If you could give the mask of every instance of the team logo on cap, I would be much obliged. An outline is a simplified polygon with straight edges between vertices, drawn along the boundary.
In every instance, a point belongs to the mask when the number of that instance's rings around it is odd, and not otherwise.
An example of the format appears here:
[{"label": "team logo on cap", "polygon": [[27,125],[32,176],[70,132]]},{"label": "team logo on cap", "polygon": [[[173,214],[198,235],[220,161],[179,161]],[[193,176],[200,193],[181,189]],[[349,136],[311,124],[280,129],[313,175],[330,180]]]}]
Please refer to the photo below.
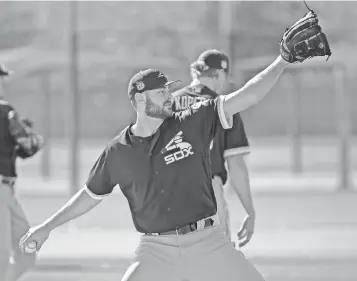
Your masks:
[{"label": "team logo on cap", "polygon": [[227,61],[223,60],[222,59],[221,64],[222,69],[227,69],[228,66]]},{"label": "team logo on cap", "polygon": [[136,83],[136,86],[137,90],[141,91],[142,90],[145,88],[145,84],[141,81],[140,81]]}]

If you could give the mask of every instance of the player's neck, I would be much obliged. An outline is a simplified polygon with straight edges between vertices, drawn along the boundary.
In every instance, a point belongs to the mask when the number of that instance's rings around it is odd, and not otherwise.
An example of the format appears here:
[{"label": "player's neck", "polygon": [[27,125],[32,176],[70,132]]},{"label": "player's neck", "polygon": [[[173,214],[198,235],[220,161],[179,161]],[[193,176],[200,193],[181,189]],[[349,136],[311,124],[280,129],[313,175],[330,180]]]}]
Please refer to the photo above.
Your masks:
[{"label": "player's neck", "polygon": [[216,86],[214,82],[214,81],[211,80],[213,79],[202,77],[198,79],[194,79],[191,83],[190,86],[193,86],[199,84],[206,86],[206,87],[215,92],[217,92]]},{"label": "player's neck", "polygon": [[132,133],[137,136],[143,137],[147,137],[153,135],[158,129],[163,122],[164,120],[162,119],[154,118],[146,116],[140,116],[138,113],[137,118],[135,124],[131,127]]}]

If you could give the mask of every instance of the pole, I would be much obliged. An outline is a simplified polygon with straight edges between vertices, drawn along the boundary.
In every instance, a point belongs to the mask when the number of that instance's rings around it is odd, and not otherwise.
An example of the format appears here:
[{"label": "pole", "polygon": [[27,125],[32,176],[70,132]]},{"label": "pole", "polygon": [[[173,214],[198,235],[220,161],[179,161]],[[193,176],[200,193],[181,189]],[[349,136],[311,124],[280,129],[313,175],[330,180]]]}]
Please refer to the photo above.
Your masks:
[{"label": "pole", "polygon": [[236,15],[235,17],[238,2],[230,1],[221,1],[217,3],[219,3],[218,17],[219,29],[218,27],[220,37],[221,47],[222,50],[226,50],[227,55],[230,59],[229,71],[231,77],[235,77],[235,82],[231,81],[225,90],[228,93],[232,92],[235,88],[235,85],[239,85],[241,81],[238,81],[242,75],[237,75],[235,67],[235,59],[236,39],[235,24],[234,19],[235,21]]},{"label": "pole", "polygon": [[79,113],[80,105],[79,107],[80,100],[78,88],[78,50],[77,27],[78,5],[77,1],[70,1],[70,30],[69,34],[70,70],[69,69],[70,77],[70,86],[71,88],[69,102],[70,100],[70,111],[68,123],[69,127],[70,153],[70,191],[71,195],[75,194],[79,188],[79,165],[78,161],[79,155],[78,143],[79,135]]},{"label": "pole", "polygon": [[43,125],[43,136],[46,144],[43,150],[41,162],[41,175],[43,179],[48,180],[50,177],[50,169],[51,163],[50,159],[51,131],[51,109],[50,78],[50,74],[45,72],[40,74],[40,79],[41,91],[40,91],[43,95],[42,119]]},{"label": "pole", "polygon": [[293,84],[294,89],[291,89],[290,94],[290,110],[291,114],[290,116],[289,129],[288,127],[291,143],[291,168],[293,173],[298,174],[302,174],[302,155],[301,132],[301,120],[300,116],[301,104],[301,83],[303,82],[298,79],[298,73],[293,70],[289,74],[289,79]]},{"label": "pole", "polygon": [[232,39],[234,39],[234,31],[233,24],[234,26],[233,19],[235,11],[235,3],[231,1],[222,1],[220,2],[219,3],[219,16],[218,14],[219,22],[219,27],[218,29],[222,39],[221,42],[221,48],[226,50],[228,55],[232,60],[232,56],[233,55],[234,47],[232,43]]},{"label": "pole", "polygon": [[347,94],[344,88],[344,70],[345,69],[338,65],[333,68],[336,103],[337,124],[338,128],[337,129],[339,138],[339,170],[338,179],[339,189],[345,190],[349,189],[351,183],[350,180],[351,171],[350,146],[351,129],[350,120],[349,115],[350,117],[349,99]]}]

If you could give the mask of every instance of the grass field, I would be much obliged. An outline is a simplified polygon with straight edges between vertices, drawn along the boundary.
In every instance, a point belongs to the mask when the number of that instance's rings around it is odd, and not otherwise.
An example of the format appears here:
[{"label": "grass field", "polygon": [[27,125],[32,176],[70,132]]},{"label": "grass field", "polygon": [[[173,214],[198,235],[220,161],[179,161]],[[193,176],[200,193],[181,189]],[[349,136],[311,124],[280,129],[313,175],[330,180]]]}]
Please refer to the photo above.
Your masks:
[{"label": "grass field", "polygon": [[[357,273],[355,267],[357,260],[316,260],[284,259],[282,260],[253,260],[253,262],[263,275],[267,281],[353,281],[357,280]],[[79,281],[83,280],[88,281],[119,281],[125,269],[126,261],[114,268],[90,269],[70,270],[46,270],[29,273],[22,281]]]},{"label": "grass field", "polygon": [[[336,145],[332,143],[323,145],[308,146],[304,151],[305,166],[308,172],[300,176],[290,174],[287,166],[289,162],[289,146],[283,145],[254,142],[254,152],[249,162],[252,172],[252,189],[257,212],[256,232],[251,242],[242,250],[268,281],[357,281],[357,214],[356,209],[357,193],[353,191],[337,191],[335,187],[336,177],[334,170],[338,166]],[[53,281],[66,280],[105,281],[120,280],[139,241],[139,235],[135,232],[126,200],[118,188],[113,194],[92,211],[77,220],[75,224],[69,224],[54,231],[40,252],[38,267],[24,277],[22,281]],[[18,193],[19,197],[32,225],[41,222],[59,208],[68,198],[68,149],[64,146],[58,145],[52,149],[52,179],[44,182],[39,176],[39,157],[20,164],[23,177],[19,180]],[[81,155],[82,172],[80,181],[84,182],[88,170],[100,150],[98,145],[86,145],[83,149]],[[232,217],[232,230],[236,233],[244,215],[243,210],[238,200],[232,192],[228,192],[227,196]]]},{"label": "grass field", "polygon": [[[298,192],[280,193],[256,193],[254,197],[257,213],[256,232],[250,244],[242,249],[245,254],[262,273],[267,280],[296,281],[332,281],[339,280],[357,281],[357,243],[356,239],[357,229],[357,216],[355,211],[357,196],[356,192],[315,192],[311,194]],[[53,232],[39,254],[38,268],[26,276],[25,281],[86,280],[101,280],[105,281],[120,280],[139,241],[139,235],[134,231],[127,205],[123,196],[116,192],[95,209],[77,220],[75,225],[70,224],[59,228]],[[23,195],[20,199],[32,223],[38,223],[48,216],[66,201],[66,196],[33,196]],[[229,197],[229,204],[232,216],[232,231],[236,233],[244,213],[236,197]]]}]

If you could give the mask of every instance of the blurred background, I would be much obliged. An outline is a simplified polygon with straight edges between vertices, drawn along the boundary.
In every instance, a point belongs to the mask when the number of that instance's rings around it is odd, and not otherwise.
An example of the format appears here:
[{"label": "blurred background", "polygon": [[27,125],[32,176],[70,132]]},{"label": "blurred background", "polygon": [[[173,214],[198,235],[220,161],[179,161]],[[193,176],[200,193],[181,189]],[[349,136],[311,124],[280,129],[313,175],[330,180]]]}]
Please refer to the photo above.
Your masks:
[{"label": "blurred background", "polygon": [[[19,162],[18,195],[32,224],[41,222],[56,210],[85,183],[88,172],[106,143],[136,117],[127,98],[127,85],[132,75],[142,68],[158,68],[172,78],[182,80],[182,87],[190,82],[189,66],[204,49],[218,48],[229,54],[232,62],[232,78],[235,82],[228,90],[237,89],[269,64],[277,55],[282,32],[308,11],[302,1],[240,1],[120,2],[90,2],[0,1],[0,61],[15,72],[7,83],[7,98],[21,114],[34,120],[39,133],[45,136],[46,148],[32,159]],[[268,280],[357,280],[357,274],[353,267],[357,261],[357,210],[356,206],[357,126],[356,66],[357,25],[356,20],[357,2],[333,1],[311,1],[307,3],[319,16],[321,25],[329,40],[332,52],[331,59],[319,58],[290,66],[268,96],[259,105],[241,113],[253,151],[247,158],[258,217],[256,235],[244,251]],[[88,280],[119,280],[135,249],[139,237],[133,227],[127,203],[117,188],[113,195],[90,213],[74,222],[56,230],[41,251],[37,268],[26,276],[23,280],[81,280],[79,275]],[[237,197],[229,189],[227,195],[232,213],[232,230],[238,229],[244,214]]]}]

